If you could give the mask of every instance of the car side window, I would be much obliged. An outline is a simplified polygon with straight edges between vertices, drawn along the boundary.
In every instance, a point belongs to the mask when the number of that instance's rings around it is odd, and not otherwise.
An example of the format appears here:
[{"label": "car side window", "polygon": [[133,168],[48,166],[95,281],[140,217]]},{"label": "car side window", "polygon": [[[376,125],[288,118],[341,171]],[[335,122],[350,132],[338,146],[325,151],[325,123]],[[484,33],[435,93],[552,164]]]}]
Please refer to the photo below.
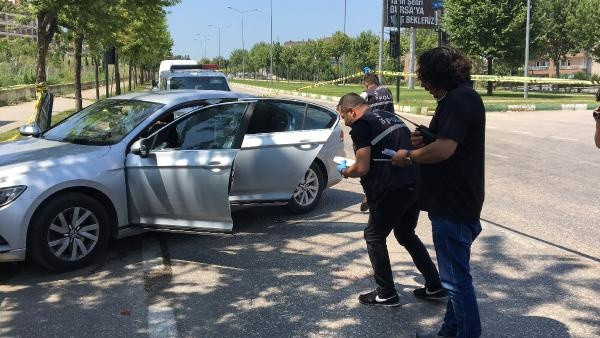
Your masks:
[{"label": "car side window", "polygon": [[307,104],[298,102],[275,101],[259,101],[255,107],[248,127],[247,134],[272,133],[289,131],[302,130],[303,122]]},{"label": "car side window", "polygon": [[325,109],[319,107],[308,105],[306,116],[303,129],[306,130],[320,129],[324,129],[332,127],[335,122],[336,118],[334,114],[330,112]]},{"label": "car side window", "polygon": [[[159,133],[153,147],[154,150],[167,149],[190,150],[223,149],[230,149],[233,145],[247,107],[249,103],[238,103],[227,105],[210,107],[201,111],[194,113],[180,121],[166,128]],[[162,143],[167,143],[164,147],[160,148]]]}]

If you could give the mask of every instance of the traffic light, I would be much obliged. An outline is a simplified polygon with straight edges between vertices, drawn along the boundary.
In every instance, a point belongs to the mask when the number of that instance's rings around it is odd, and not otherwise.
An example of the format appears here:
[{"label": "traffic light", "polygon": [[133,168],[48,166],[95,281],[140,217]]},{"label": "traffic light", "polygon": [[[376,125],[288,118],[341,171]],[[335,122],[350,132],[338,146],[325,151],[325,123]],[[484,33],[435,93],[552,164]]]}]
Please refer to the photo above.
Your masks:
[{"label": "traffic light", "polygon": [[391,58],[397,58],[399,55],[399,32],[397,31],[390,31],[390,49],[389,53]]},{"label": "traffic light", "polygon": [[115,64],[115,57],[116,51],[115,47],[110,47],[106,50],[105,55],[105,63],[108,64]]}]

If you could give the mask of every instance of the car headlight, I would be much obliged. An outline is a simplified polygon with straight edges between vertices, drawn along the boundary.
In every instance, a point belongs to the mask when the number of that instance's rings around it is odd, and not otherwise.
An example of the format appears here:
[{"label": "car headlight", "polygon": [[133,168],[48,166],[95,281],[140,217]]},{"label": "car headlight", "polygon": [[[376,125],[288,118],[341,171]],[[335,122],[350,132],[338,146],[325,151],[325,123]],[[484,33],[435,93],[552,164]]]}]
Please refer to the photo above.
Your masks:
[{"label": "car headlight", "polygon": [[19,186],[8,187],[4,188],[0,188],[0,207],[4,206],[10,203],[16,199],[18,197],[25,191],[27,187],[23,185],[19,185]]}]

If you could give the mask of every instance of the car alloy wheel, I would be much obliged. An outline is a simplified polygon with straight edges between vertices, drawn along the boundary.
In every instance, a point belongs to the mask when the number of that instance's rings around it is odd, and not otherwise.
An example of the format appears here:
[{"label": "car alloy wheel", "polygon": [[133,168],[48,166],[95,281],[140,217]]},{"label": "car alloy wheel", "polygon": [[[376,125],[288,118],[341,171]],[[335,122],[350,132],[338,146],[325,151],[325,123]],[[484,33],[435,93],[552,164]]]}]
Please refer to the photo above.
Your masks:
[{"label": "car alloy wheel", "polygon": [[309,168],[305,175],[303,180],[298,186],[296,190],[293,195],[294,200],[302,207],[306,207],[314,203],[319,193],[320,183],[317,175],[313,169]]},{"label": "car alloy wheel", "polygon": [[314,209],[320,200],[323,190],[325,186],[324,182],[326,181],[322,167],[317,162],[313,162],[310,166],[288,202],[287,207],[292,213],[299,214],[308,212]]},{"label": "car alloy wheel", "polygon": [[59,259],[65,261],[76,261],[83,258],[93,251],[98,242],[100,233],[100,227],[97,217],[88,209],[81,207],[74,207],[62,211],[55,216],[48,229],[47,242],[51,252]]},{"label": "car alloy wheel", "polygon": [[28,253],[38,264],[52,271],[67,271],[77,269],[88,265],[104,251],[110,236],[110,221],[106,209],[99,200],[90,195],[77,192],[65,192],[50,197],[38,208],[32,220],[28,234],[28,244],[27,249]]}]

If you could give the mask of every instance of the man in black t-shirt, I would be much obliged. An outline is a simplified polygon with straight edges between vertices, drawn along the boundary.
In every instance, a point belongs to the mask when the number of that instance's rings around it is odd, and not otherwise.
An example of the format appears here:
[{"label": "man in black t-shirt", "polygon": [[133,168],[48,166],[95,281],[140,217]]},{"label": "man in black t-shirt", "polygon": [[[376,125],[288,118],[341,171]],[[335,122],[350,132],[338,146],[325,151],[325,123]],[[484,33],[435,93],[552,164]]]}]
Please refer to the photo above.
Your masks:
[{"label": "man in black t-shirt", "polygon": [[349,167],[341,163],[338,169],[344,177],[360,177],[362,185],[368,199],[371,210],[367,227],[364,231],[368,254],[374,271],[374,277],[378,286],[376,290],[359,296],[360,303],[370,305],[399,306],[399,298],[395,288],[386,243],[386,239],[392,230],[398,242],[406,248],[418,269],[424,275],[426,287],[421,289],[430,291],[425,298],[432,299],[447,299],[447,292],[442,288],[438,273],[425,247],[415,233],[419,212],[417,201],[418,168],[414,166],[403,168],[392,166],[389,156],[382,153],[385,149],[394,149],[411,147],[410,130],[395,114],[381,110],[371,110],[363,99],[358,94],[350,93],[342,97],[338,105],[338,110],[346,125],[352,128],[350,132],[355,151],[356,163]]},{"label": "man in black t-shirt", "polygon": [[422,177],[422,188],[420,196],[421,207],[428,212],[432,223],[433,237],[442,285],[448,290],[450,298],[443,325],[436,335],[418,333],[417,337],[439,336],[448,337],[478,337],[482,334],[479,313],[470,270],[470,253],[472,243],[481,231],[480,215],[484,199],[485,108],[479,95],[470,85],[470,62],[456,49],[445,46],[426,51],[419,57],[417,74],[424,88],[439,102],[429,127],[436,136],[436,141],[425,146],[419,132],[413,133],[412,143],[416,150],[398,150],[392,160],[395,165],[406,167],[414,163],[421,163]]}]

